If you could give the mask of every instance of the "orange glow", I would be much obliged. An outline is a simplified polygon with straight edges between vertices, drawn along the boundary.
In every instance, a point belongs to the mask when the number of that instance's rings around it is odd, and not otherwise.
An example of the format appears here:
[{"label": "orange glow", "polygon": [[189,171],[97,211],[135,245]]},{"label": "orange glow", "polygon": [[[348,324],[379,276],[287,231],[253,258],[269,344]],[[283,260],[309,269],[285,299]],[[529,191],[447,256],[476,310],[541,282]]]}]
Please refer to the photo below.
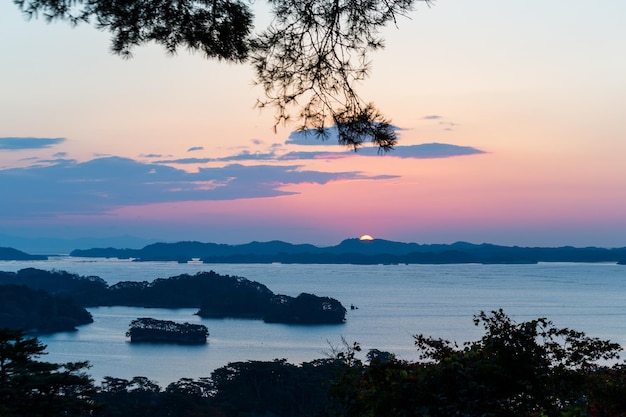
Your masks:
[{"label": "orange glow", "polygon": [[371,236],[367,234],[363,235],[359,238],[359,240],[364,241],[370,241],[375,239]]}]

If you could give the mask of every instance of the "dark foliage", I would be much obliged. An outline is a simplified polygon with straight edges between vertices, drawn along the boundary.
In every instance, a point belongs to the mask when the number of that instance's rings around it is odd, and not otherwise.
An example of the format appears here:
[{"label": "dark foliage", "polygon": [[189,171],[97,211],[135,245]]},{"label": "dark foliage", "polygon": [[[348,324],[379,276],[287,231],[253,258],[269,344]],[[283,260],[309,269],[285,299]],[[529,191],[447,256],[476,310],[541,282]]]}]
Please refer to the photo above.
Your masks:
[{"label": "dark foliage", "polygon": [[45,333],[76,330],[76,326],[94,322],[91,314],[68,298],[54,295],[44,291],[31,289],[25,286],[11,285],[0,285],[0,327],[39,333]]},{"label": "dark foliage", "polygon": [[170,303],[174,306],[193,299],[194,307],[200,307],[201,311],[197,314],[203,317],[215,316],[224,317],[251,317],[260,318],[269,300],[273,294],[265,285],[239,277],[222,275],[212,272],[200,272],[194,275],[185,274],[165,279],[156,279],[145,291],[151,299],[162,300],[161,303]]},{"label": "dark foliage", "polygon": [[617,345],[587,336],[574,330],[556,328],[546,318],[516,323],[500,310],[476,316],[475,323],[484,327],[485,333],[482,339],[459,346],[448,341],[416,335],[414,340],[423,358],[416,362],[399,361],[392,353],[370,350],[365,364],[357,357],[361,350],[358,343],[335,351],[331,357],[295,365],[285,360],[234,362],[216,370],[207,378],[192,379],[184,378],[163,388],[141,375],[130,380],[106,377],[97,389],[84,374],[86,363],[51,364],[34,360],[43,353],[44,346],[35,339],[27,339],[18,331],[0,330],[0,416],[24,417],[29,416],[91,415],[105,417],[132,416],[219,417],[290,416],[367,416],[564,417],[622,417],[626,415],[626,366],[619,363],[612,365],[605,360],[613,360],[620,349]]},{"label": "dark foliage", "polygon": [[89,365],[84,362],[57,364],[36,361],[36,358],[44,353],[45,346],[40,343],[36,338],[25,338],[20,331],[4,329],[0,329],[0,416],[25,417],[82,416],[90,415],[94,408],[91,398],[94,391],[94,387],[91,380],[84,371]]},{"label": "dark foliage", "polygon": [[0,272],[0,284],[5,284],[24,285],[30,288],[42,290],[55,295],[71,298],[82,306],[93,306],[100,305],[106,296],[108,287],[105,281],[98,277],[91,276],[87,277],[81,276],[63,271],[45,271],[34,268],[25,268],[16,273],[10,272]]},{"label": "dark foliage", "polygon": [[334,299],[327,297],[320,297],[312,294],[302,293],[295,298],[283,295],[279,295],[272,297],[270,305],[264,317],[264,321],[297,324],[330,324],[341,323],[345,320],[346,310],[341,303]]},{"label": "dark foliage", "polygon": [[[224,276],[211,272],[201,272],[194,275],[181,275],[167,279],[158,279],[142,288],[130,288],[138,299],[143,301],[142,306],[161,307],[201,306],[197,314],[202,317],[238,317],[264,319],[268,321],[297,324],[310,323],[340,323],[344,321],[346,310],[338,301],[327,297],[319,297],[305,293],[295,299],[285,296],[277,296],[262,284],[239,277]],[[287,301],[284,305],[289,306],[288,310],[276,311],[276,298]],[[111,289],[125,297],[125,290],[115,286]]]},{"label": "dark foliage", "polygon": [[276,415],[281,416],[313,416],[322,415],[328,404],[328,389],[332,380],[336,377],[338,369],[336,361],[328,359],[304,363],[300,365],[288,364],[286,360],[235,362],[214,371],[210,379],[214,392],[212,402],[228,416]]},{"label": "dark foliage", "polygon": [[125,379],[110,377],[106,377],[99,387],[94,399],[99,406],[95,415],[111,417],[131,416],[138,417],[150,417],[160,415],[156,413],[161,390],[158,384],[144,377],[135,377],[130,381]]},{"label": "dark foliage", "polygon": [[141,417],[225,417],[225,413],[213,404],[211,383],[208,378],[193,379],[183,378],[168,385],[164,390],[157,384],[144,377],[136,377],[131,380],[110,377],[106,376],[93,399],[100,405],[95,415],[101,417],[124,417],[128,416]]},{"label": "dark foliage", "polygon": [[262,107],[269,105],[277,107],[277,124],[290,120],[292,107],[299,109],[300,130],[310,129],[323,138],[326,134],[325,125],[329,120],[338,127],[339,143],[358,149],[364,141],[371,141],[383,152],[391,150],[396,143],[395,129],[371,104],[363,102],[354,89],[354,85],[367,77],[370,64],[367,54],[383,47],[384,43],[377,32],[389,22],[395,23],[397,16],[407,14],[413,7],[415,0],[393,0],[389,1],[367,0],[270,0],[275,18],[271,25],[253,42],[252,62],[255,69],[258,83],[264,87],[266,99],[259,102]]},{"label": "dark foliage", "polygon": [[460,347],[453,343],[420,335],[415,336],[416,345],[422,354],[422,362],[410,363],[390,358],[386,360],[372,360],[368,368],[358,364],[345,372],[334,392],[339,414],[346,416],[380,415],[393,416],[457,416],[526,417],[601,416],[623,416],[626,411],[623,399],[626,392],[623,365],[601,365],[602,361],[614,360],[621,349],[619,345],[586,336],[578,331],[557,328],[549,321],[542,318],[520,323],[514,322],[500,310],[489,315],[483,312],[475,318],[475,324],[485,327],[485,335],[478,341],[467,343]]},{"label": "dark foliage", "polygon": [[155,383],[143,377],[136,377],[131,380],[110,377],[106,377],[93,398],[99,406],[95,415],[103,417],[132,416],[158,417],[163,416],[212,417],[261,416],[322,416],[328,410],[328,390],[339,369],[336,359],[323,359],[296,365],[288,363],[284,360],[235,362],[215,370],[209,378],[190,379],[184,378],[170,384],[163,390]]},{"label": "dark foliage", "polygon": [[19,8],[30,18],[42,15],[47,21],[64,20],[74,24],[85,22],[93,23],[97,28],[112,32],[112,51],[126,57],[130,57],[132,48],[148,42],[155,42],[165,47],[168,52],[174,54],[181,47],[204,53],[206,57],[240,62],[246,59],[249,48],[249,37],[252,27],[252,14],[247,5],[239,1],[223,0],[184,0],[180,1],[162,0],[144,0],[122,1],[98,0],[14,0]]},{"label": "dark foliage", "polygon": [[370,67],[369,54],[383,47],[384,43],[379,33],[386,24],[397,24],[397,18],[407,14],[420,1],[430,4],[431,0],[269,0],[273,16],[270,25],[256,36],[252,36],[253,14],[248,3],[234,0],[13,0],[29,18],[42,16],[48,21],[64,20],[74,25],[83,22],[93,23],[99,29],[112,32],[112,51],[128,58],[133,47],[149,42],[161,44],[170,53],[174,53],[182,47],[202,53],[208,58],[238,62],[250,61],[256,73],[256,82],[265,89],[265,99],[258,101],[260,107],[271,106],[277,108],[276,124],[286,122],[295,117],[300,123],[300,129],[315,132],[325,138],[327,123],[334,123],[338,130],[339,142],[356,149],[369,140],[383,152],[391,150],[396,142],[395,128],[369,103],[364,102],[355,91],[355,84],[367,77]]},{"label": "dark foliage", "polygon": [[203,325],[192,324],[188,323],[178,323],[171,321],[148,318],[140,318],[130,322],[130,328],[125,335],[130,338],[131,342],[165,342],[187,344],[204,344],[209,334],[207,327]]},{"label": "dark foliage", "polygon": [[[112,306],[116,305],[158,308],[199,308],[198,315],[202,317],[231,317],[261,319],[276,322],[299,324],[310,323],[343,323],[346,311],[340,302],[331,298],[305,294],[295,298],[276,295],[263,284],[240,277],[221,275],[214,272],[199,272],[194,275],[183,274],[165,279],[160,278],[150,282],[143,281],[139,282],[123,281],[109,287],[102,279],[95,277],[82,277],[61,271],[46,271],[30,268],[14,273],[0,272],[0,284],[16,283],[36,289],[41,289],[56,295],[62,296],[82,306]],[[286,309],[276,305],[277,299],[284,300]]]}]

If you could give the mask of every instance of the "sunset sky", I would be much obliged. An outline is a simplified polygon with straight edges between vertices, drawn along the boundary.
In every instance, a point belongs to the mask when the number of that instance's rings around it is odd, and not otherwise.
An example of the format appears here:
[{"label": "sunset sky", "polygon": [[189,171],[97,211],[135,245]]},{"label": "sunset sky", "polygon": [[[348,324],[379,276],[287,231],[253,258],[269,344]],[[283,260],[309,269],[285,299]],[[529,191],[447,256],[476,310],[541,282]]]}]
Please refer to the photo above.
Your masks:
[{"label": "sunset sky", "polygon": [[109,53],[109,35],[85,24],[74,29],[65,23],[46,24],[42,19],[28,22],[10,0],[0,4],[0,235],[33,237],[135,236],[169,241],[188,240],[223,243],[277,240],[330,246],[365,233],[381,239],[422,243],[484,242],[525,246],[626,246],[626,1],[568,1],[437,0],[431,8],[420,3],[412,14],[385,30],[386,49],[373,55],[372,75],[358,87],[364,99],[375,102],[399,129],[400,145],[390,155],[380,156],[369,146],[356,154],[332,142],[292,133],[296,126],[279,126],[275,133],[273,111],[253,108],[262,90],[252,85],[253,73],[248,66],[212,62],[184,51],[172,57],[156,46],[138,47],[129,61]]}]

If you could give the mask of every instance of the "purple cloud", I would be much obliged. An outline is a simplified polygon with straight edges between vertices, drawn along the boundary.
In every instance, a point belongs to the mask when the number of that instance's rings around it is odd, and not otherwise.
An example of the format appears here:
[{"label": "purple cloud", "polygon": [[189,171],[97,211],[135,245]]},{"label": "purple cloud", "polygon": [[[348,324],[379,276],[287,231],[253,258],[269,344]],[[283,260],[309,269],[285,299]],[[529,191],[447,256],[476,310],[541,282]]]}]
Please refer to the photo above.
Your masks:
[{"label": "purple cloud", "polygon": [[155,164],[204,164],[210,162],[214,162],[217,160],[213,158],[178,158],[176,159],[171,159],[154,161]]},{"label": "purple cloud", "polygon": [[39,149],[48,148],[62,143],[67,139],[63,138],[48,138],[26,137],[0,137],[0,150],[11,150]]},{"label": "purple cloud", "polygon": [[248,166],[233,164],[218,168],[202,168],[195,172],[188,172],[161,164],[140,162],[135,160],[117,157],[104,157],[80,163],[72,160],[58,160],[52,164],[0,170],[0,193],[9,204],[0,205],[0,214],[4,219],[17,218],[41,218],[72,214],[99,214],[122,206],[183,201],[233,200],[237,199],[271,197],[294,194],[281,189],[284,185],[306,183],[325,184],[331,181],[347,179],[377,179],[396,178],[391,176],[370,176],[357,172],[333,173],[303,170],[299,165],[282,166],[264,165]]},{"label": "purple cloud", "polygon": [[358,156],[374,156],[404,158],[426,159],[443,158],[472,155],[484,154],[484,151],[472,147],[438,143],[429,143],[425,144],[401,146],[396,146],[393,151],[385,154],[380,154],[377,148],[371,147],[363,148],[359,149],[356,153],[352,151],[338,152],[291,152],[279,157],[283,160],[326,159],[334,159]]},{"label": "purple cloud", "polygon": [[218,158],[187,158],[164,160],[157,161],[156,163],[167,164],[200,164],[212,162],[260,161],[299,161],[319,159],[338,159],[362,156],[371,156],[405,158],[424,159],[444,158],[484,154],[486,152],[473,147],[439,143],[428,143],[415,145],[396,146],[393,151],[382,155],[378,153],[378,148],[372,147],[363,147],[356,152],[347,149],[342,151],[294,151],[282,154],[274,152],[260,153],[253,153],[246,151],[230,156]]}]

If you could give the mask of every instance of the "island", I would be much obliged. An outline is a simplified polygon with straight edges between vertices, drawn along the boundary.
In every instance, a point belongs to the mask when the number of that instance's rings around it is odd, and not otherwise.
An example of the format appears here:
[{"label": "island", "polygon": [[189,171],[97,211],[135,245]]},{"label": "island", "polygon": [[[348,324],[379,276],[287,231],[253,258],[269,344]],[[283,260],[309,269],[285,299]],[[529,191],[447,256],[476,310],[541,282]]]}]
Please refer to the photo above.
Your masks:
[{"label": "island", "polygon": [[49,256],[39,255],[32,255],[16,249],[8,247],[0,247],[0,261],[20,261],[43,260],[47,260]]},{"label": "island", "polygon": [[23,285],[6,284],[8,285],[0,285],[0,329],[5,328],[19,330],[29,334],[42,334],[77,330],[77,326],[93,323],[92,315],[83,307],[79,305],[73,300],[61,295],[55,295],[43,290],[30,288]]},{"label": "island", "polygon": [[[272,298],[264,316],[263,320],[268,323],[303,324],[335,324],[345,321],[346,310],[340,302],[330,297],[320,297],[313,294],[302,293],[295,298],[283,295],[277,295]],[[197,314],[202,315],[202,310]]]},{"label": "island", "polygon": [[256,319],[273,323],[296,324],[344,324],[347,311],[339,301],[333,298],[304,293],[294,297],[275,293],[261,283],[241,277],[217,274],[213,271],[202,271],[193,275],[183,274],[167,278],[158,278],[151,282],[143,281],[122,281],[110,286],[101,278],[93,276],[85,277],[63,271],[48,271],[32,268],[26,268],[16,272],[0,272],[0,285],[19,285],[68,299],[80,307],[119,306],[154,308],[199,308],[197,315],[204,318],[233,318]]},{"label": "island", "polygon": [[157,243],[148,245],[141,249],[129,249],[97,248],[71,251],[70,257],[99,257],[125,259],[132,259],[137,262],[146,261],[157,261],[219,263],[345,264],[451,264],[470,263],[493,264],[532,264],[540,262],[624,262],[626,258],[626,248],[572,247],[511,247],[488,244],[475,244],[464,242],[458,242],[451,244],[424,244],[395,242],[382,239],[362,239],[350,238],[335,246],[319,247],[308,244],[292,244],[280,241],[259,242],[237,245],[195,242]]},{"label": "island", "polygon": [[159,320],[151,318],[139,318],[130,322],[130,327],[126,334],[130,339],[130,343],[138,343],[142,342],[159,343],[194,344],[206,344],[209,332],[206,326],[197,324],[183,323],[177,323],[173,321],[163,320]]}]

